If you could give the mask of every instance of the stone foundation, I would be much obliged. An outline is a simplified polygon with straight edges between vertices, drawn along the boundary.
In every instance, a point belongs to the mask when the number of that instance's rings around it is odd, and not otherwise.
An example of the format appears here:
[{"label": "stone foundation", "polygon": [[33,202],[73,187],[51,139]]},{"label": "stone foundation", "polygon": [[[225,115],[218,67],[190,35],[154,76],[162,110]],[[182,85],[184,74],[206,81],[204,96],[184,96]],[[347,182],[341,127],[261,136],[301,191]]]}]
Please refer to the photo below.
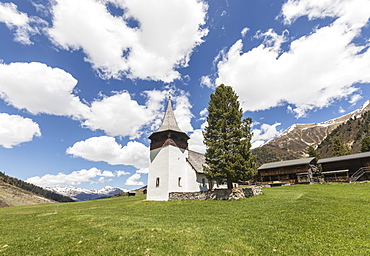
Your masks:
[{"label": "stone foundation", "polygon": [[237,199],[251,197],[257,195],[263,194],[262,187],[258,186],[245,188],[225,189],[216,189],[213,191],[186,192],[173,192],[169,193],[169,200],[204,200],[208,199],[219,200],[224,200]]}]

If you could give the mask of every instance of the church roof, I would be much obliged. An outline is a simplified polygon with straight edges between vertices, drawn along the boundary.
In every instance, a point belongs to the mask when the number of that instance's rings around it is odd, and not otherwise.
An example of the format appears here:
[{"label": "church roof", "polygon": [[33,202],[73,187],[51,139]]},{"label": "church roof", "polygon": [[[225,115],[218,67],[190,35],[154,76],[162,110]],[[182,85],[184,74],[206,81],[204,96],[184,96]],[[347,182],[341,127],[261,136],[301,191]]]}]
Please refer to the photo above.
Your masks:
[{"label": "church roof", "polygon": [[155,132],[153,133],[157,133],[170,130],[182,133],[184,133],[179,127],[176,120],[172,107],[172,103],[170,99],[169,98],[167,109],[161,124],[160,128]]},{"label": "church roof", "polygon": [[198,173],[205,173],[204,168],[203,170],[203,165],[205,165],[205,155],[200,153],[198,153],[194,151],[189,150],[188,152],[188,156],[187,160],[193,169]]}]

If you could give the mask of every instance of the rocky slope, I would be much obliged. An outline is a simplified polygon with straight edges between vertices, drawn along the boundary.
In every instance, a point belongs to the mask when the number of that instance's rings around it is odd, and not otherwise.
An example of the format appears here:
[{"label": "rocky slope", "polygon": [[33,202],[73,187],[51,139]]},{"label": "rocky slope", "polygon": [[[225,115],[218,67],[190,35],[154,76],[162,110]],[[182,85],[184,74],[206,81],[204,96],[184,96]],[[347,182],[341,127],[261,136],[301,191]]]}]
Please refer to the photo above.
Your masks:
[{"label": "rocky slope", "polygon": [[82,201],[91,200],[109,197],[118,195],[121,192],[128,192],[128,190],[107,186],[99,190],[89,190],[87,189],[77,188],[70,186],[55,186],[53,187],[47,187],[45,188],[49,190],[62,195],[67,196],[71,198],[76,201]]},{"label": "rocky slope", "polygon": [[312,124],[294,124],[277,137],[269,141],[262,146],[254,150],[254,154],[257,155],[258,161],[259,164],[268,162],[293,159],[305,157],[307,156],[306,152],[308,147],[311,146],[315,148],[330,134],[338,127],[350,120],[361,118],[366,112],[370,110],[370,101],[367,101],[362,107],[348,114],[325,122]]}]

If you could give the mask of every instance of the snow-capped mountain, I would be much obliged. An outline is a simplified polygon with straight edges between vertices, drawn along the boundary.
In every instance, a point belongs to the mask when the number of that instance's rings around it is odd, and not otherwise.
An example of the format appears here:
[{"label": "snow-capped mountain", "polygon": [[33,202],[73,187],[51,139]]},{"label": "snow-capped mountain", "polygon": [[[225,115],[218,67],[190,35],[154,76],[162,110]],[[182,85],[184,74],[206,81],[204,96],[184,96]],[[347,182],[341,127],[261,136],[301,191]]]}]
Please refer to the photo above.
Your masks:
[{"label": "snow-capped mountain", "polygon": [[358,109],[350,113],[334,119],[319,123],[311,124],[295,124],[291,126],[278,136],[265,143],[262,147],[267,147],[273,149],[281,150],[285,151],[296,158],[303,157],[306,155],[306,150],[308,146],[313,146],[314,148],[322,142],[335,128],[351,119],[359,118],[366,112],[370,110],[370,101],[367,101]]},{"label": "snow-capped mountain", "polygon": [[93,190],[91,190],[69,186],[54,186],[52,187],[47,187],[45,188],[49,190],[62,195],[67,196],[71,198],[76,201],[82,201],[91,200],[108,197],[112,196],[117,195],[121,192],[120,191],[124,192],[128,192],[129,190],[107,186],[99,190],[91,189]]}]

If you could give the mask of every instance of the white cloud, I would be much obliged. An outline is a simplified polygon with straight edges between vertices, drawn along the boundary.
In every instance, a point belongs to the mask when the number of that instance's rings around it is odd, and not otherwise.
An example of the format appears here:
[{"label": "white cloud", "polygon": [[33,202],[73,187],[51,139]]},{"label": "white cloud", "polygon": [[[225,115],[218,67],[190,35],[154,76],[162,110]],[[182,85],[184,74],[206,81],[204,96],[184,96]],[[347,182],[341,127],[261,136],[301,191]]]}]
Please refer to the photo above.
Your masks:
[{"label": "white cloud", "polygon": [[[142,135],[144,130],[155,130],[161,123],[165,107],[166,98],[169,94],[169,90],[160,90],[144,91],[143,94],[146,98],[145,104],[141,105],[136,101],[132,99],[130,94],[125,91],[116,93],[110,97],[102,95],[101,99],[98,99],[92,102],[90,107],[82,103],[79,98],[73,93],[78,82],[72,75],[59,68],[53,68],[41,63],[34,62],[30,63],[22,63],[0,64],[0,97],[6,102],[18,109],[24,109],[33,114],[46,114],[70,116],[75,119],[80,120],[83,126],[92,130],[103,130],[107,135],[114,136],[129,136],[131,139],[138,138]],[[175,104],[175,112],[179,122],[179,126],[186,131],[190,131],[193,129],[190,122],[192,117],[188,95],[181,90],[173,89],[177,95],[172,98]]]},{"label": "white cloud", "polygon": [[210,77],[208,76],[202,76],[201,79],[200,84],[203,86],[205,86],[209,88],[215,88],[215,86]]},{"label": "white cloud", "polygon": [[[47,174],[41,177],[39,176],[30,177],[25,181],[42,187],[46,187],[60,185],[79,185],[86,182],[93,183],[102,183],[112,180],[110,179],[104,179],[107,177],[114,177],[115,175],[110,171],[102,171],[94,167],[88,170],[84,169],[78,171],[74,171],[70,174],[66,174],[61,172],[55,175]],[[93,179],[99,176],[99,179],[95,180]]]},{"label": "white cloud", "polygon": [[346,112],[346,110],[344,110],[340,105],[338,112],[341,113],[341,114]]},{"label": "white cloud", "polygon": [[174,113],[180,129],[185,132],[189,132],[193,131],[193,128],[191,124],[191,120],[193,116],[191,112],[191,110],[192,106],[190,102],[187,94],[183,93],[182,94],[172,99],[175,101],[174,109]]},{"label": "white cloud", "polygon": [[147,168],[149,164],[149,149],[144,145],[138,142],[134,141],[129,141],[126,146],[122,147],[122,145],[118,144],[114,138],[106,136],[102,136],[100,137],[93,137],[86,140],[77,142],[71,147],[66,150],[66,153],[74,156],[75,157],[80,157],[92,161],[103,161],[108,163],[112,165],[131,165],[137,168]]},{"label": "white cloud", "polygon": [[127,175],[131,173],[124,171],[116,171],[117,178],[118,177],[119,177],[123,175]]},{"label": "white cloud", "polygon": [[370,16],[370,0],[336,1],[303,1],[288,1],[283,8],[282,15],[287,23],[292,22],[300,16],[307,15],[312,19],[329,16],[338,18],[329,26],[318,28],[309,35],[297,39],[290,42],[290,49],[284,52],[281,46],[287,39],[284,33],[280,36],[271,29],[264,33],[259,32],[256,36],[264,39],[264,43],[246,52],[242,52],[243,44],[240,39],[234,44],[218,63],[218,77],[215,84],[223,83],[232,86],[239,96],[244,111],[254,111],[267,109],[287,103],[292,105],[296,117],[305,116],[309,110],[329,106],[334,100],[347,98],[358,90],[354,83],[370,83],[370,73],[367,69],[370,65],[370,50],[364,45],[351,43],[354,39],[360,35],[362,27],[366,25]]},{"label": "white cloud", "polygon": [[189,149],[194,151],[196,152],[203,153],[203,155],[206,151],[206,147],[204,143],[203,144],[204,138],[202,133],[202,129],[197,129],[191,134],[190,134],[189,147]]},{"label": "white cloud", "polygon": [[350,104],[354,105],[360,100],[363,98],[360,94],[354,94],[351,98],[349,102]]},{"label": "white cloud", "polygon": [[16,115],[11,115],[4,113],[0,113],[0,145],[6,148],[13,148],[11,147],[21,144],[19,143],[27,142],[32,140],[34,136],[41,136],[41,131],[40,133],[39,125],[28,118],[24,118],[20,116]]},{"label": "white cloud", "polygon": [[367,0],[322,0],[318,1],[306,0],[289,0],[283,5],[281,14],[283,17],[285,23],[289,24],[293,22],[298,18],[302,16],[307,16],[311,20],[319,18],[331,17],[335,18],[339,17],[338,22],[343,23],[347,23],[347,25],[353,25],[357,24],[363,27],[368,21],[370,10],[370,2]]},{"label": "white cloud", "polygon": [[53,68],[41,63],[33,62],[31,63],[22,63],[0,64],[0,97],[8,103],[18,109],[25,109],[33,114],[43,113],[47,114],[71,116],[76,118],[80,118],[88,113],[89,109],[85,104],[81,103],[79,98],[72,93],[78,81],[73,76],[61,69],[57,68]]},{"label": "white cloud", "polygon": [[149,168],[142,168],[138,170],[137,169],[136,173],[144,174],[148,174],[149,172]]},{"label": "white cloud", "polygon": [[262,145],[269,140],[279,135],[283,131],[277,130],[277,128],[276,127],[282,124],[280,123],[276,123],[272,125],[266,124],[262,124],[259,129],[256,128],[252,130],[253,135],[251,140],[252,148],[254,148],[258,147]]},{"label": "white cloud", "polygon": [[28,17],[28,15],[17,10],[17,6],[13,3],[0,3],[0,21],[6,24],[9,29],[14,31],[15,35],[14,36],[14,40],[22,44],[28,45],[32,44],[30,36],[41,33],[37,27],[45,26],[46,22],[39,18],[35,17]]},{"label": "white cloud", "polygon": [[141,174],[137,173],[135,173],[135,174],[131,176],[126,180],[125,185],[130,185],[134,186],[143,185],[145,184],[141,181],[137,181],[141,178]]},{"label": "white cloud", "polygon": [[95,181],[91,181],[90,184],[101,184],[112,181],[114,179],[106,179],[106,177],[101,177],[99,178]]},{"label": "white cloud", "polygon": [[241,34],[242,37],[246,37],[245,36],[250,29],[251,28],[246,27],[242,29]]},{"label": "white cloud", "polygon": [[121,92],[109,97],[105,96],[100,100],[97,100],[91,103],[90,113],[86,115],[86,119],[83,123],[83,126],[87,127],[93,130],[98,130],[96,129],[104,130],[109,136],[129,136],[132,138],[140,137],[141,133],[139,130],[145,125],[151,122],[156,117],[155,113],[155,109],[148,108],[143,105],[139,105],[136,100],[132,100],[129,92]]},{"label": "white cloud", "polygon": [[[132,139],[139,138],[144,132],[144,130],[155,130],[160,126],[165,110],[166,98],[169,94],[168,90],[158,91],[160,90],[154,90],[150,91],[144,91],[143,95],[147,97],[146,105],[139,105],[137,101],[132,99],[128,92],[119,92],[112,96],[102,96],[102,98],[91,103],[90,112],[86,115],[82,125],[93,130],[102,130],[107,134],[111,136],[128,136]],[[180,128],[187,132],[193,130],[191,123],[192,114],[190,110],[192,106],[189,101],[188,95],[183,90],[176,90],[173,92],[177,94],[172,97],[174,105],[174,111]]]},{"label": "white cloud", "polygon": [[[53,27],[49,30],[49,34],[55,44],[66,50],[75,50],[82,49],[87,56],[86,60],[91,63],[93,68],[99,72],[103,78],[114,78],[118,79],[124,76],[132,78],[159,80],[169,83],[181,75],[174,69],[187,66],[192,52],[195,47],[203,42],[203,37],[208,33],[207,29],[202,28],[206,18],[207,4],[200,0],[157,0],[153,1],[139,0],[127,0],[123,1],[107,0],[102,1],[94,0],[56,0],[52,9],[53,17]],[[123,16],[113,16],[107,9],[108,2],[123,10]],[[139,27],[131,27],[127,24],[129,20],[136,20]]]}]

